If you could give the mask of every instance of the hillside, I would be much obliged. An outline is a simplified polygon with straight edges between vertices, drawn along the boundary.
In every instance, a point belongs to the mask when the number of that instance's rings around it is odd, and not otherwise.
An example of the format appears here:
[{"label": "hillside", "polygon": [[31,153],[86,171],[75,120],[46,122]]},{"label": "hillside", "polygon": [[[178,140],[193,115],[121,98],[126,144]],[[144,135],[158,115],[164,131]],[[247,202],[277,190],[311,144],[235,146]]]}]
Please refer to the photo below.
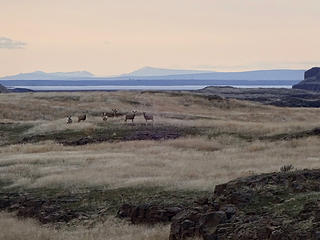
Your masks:
[{"label": "hillside", "polygon": [[[293,239],[314,239],[315,229],[319,229],[319,170],[301,170],[319,168],[319,109],[276,107],[253,102],[203,95],[192,92],[182,92],[115,91],[111,92],[67,92],[0,94],[0,230],[0,239],[64,240],[79,239],[112,240],[134,239],[157,240],[182,239],[180,232],[184,236],[204,236],[210,239],[235,239],[234,233],[246,239],[283,239],[286,235]],[[138,111],[133,122],[124,120],[126,114],[134,110]],[[290,172],[279,171],[281,167],[291,165],[300,170]],[[143,111],[153,115],[154,121],[145,121]],[[86,121],[77,122],[79,114],[86,114]],[[67,125],[67,116],[71,116],[73,122]],[[109,118],[105,121],[102,117],[103,111]],[[115,116],[112,112],[115,107],[119,110]],[[135,224],[128,223],[126,216]]]}]

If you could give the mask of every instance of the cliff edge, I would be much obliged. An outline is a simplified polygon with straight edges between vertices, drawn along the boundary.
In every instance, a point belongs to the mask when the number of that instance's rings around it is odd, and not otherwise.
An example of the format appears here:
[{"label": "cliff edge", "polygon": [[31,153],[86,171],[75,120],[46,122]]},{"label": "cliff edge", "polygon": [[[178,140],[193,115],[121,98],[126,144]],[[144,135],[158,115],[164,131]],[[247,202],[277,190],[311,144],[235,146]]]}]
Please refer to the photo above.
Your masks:
[{"label": "cliff edge", "polygon": [[297,84],[292,86],[292,88],[296,89],[300,89],[314,91],[320,92],[320,67],[314,67],[305,72],[304,79],[304,80]]}]

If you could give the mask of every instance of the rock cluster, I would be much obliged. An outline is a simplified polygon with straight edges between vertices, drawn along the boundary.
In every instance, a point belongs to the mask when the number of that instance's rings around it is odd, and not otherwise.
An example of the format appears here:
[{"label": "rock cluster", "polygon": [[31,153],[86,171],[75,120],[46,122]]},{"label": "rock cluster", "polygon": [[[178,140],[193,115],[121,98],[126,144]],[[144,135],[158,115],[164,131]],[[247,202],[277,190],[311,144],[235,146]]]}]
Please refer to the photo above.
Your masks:
[{"label": "rock cluster", "polygon": [[[37,198],[27,195],[29,194],[15,193],[0,193],[0,210],[15,211],[18,217],[36,218],[40,222],[44,224],[49,223],[63,222],[67,222],[80,216],[80,213],[64,207],[62,207],[61,203],[58,201],[53,201],[43,198]],[[61,199],[60,201],[63,202],[67,201],[72,202],[80,201],[77,199],[72,199]]]},{"label": "rock cluster", "polygon": [[[202,198],[183,205],[175,205],[173,201],[167,204],[143,204],[139,205],[127,204],[121,205],[117,215],[122,218],[129,218],[133,224],[144,224],[171,223],[169,240],[182,240],[195,237],[206,240],[218,240],[231,239],[250,240],[267,239],[271,240],[292,239],[320,239],[320,169],[313,170],[302,170],[263,174],[241,178],[216,186],[212,196]],[[13,211],[19,216],[36,218],[42,223],[60,223],[64,224],[74,221],[86,219],[98,219],[106,214],[109,210],[105,206],[99,210],[95,205],[91,208],[79,206],[83,199],[83,195],[68,195],[60,194],[56,196],[38,195],[26,193],[0,192],[0,210]],[[91,193],[101,195],[101,191]]]},{"label": "rock cluster", "polygon": [[173,216],[177,215],[178,213],[182,211],[182,207],[169,207],[153,205],[147,205],[149,204],[144,205],[136,206],[128,204],[123,204],[125,205],[122,205],[118,212],[118,217],[125,218],[130,218],[131,222],[134,223],[150,223],[150,224],[162,222],[169,222],[171,221]]},{"label": "rock cluster", "polygon": [[170,240],[181,240],[193,237],[198,237],[205,240],[230,239],[241,239],[245,240],[256,239],[268,239],[272,240],[285,239],[320,239],[320,170],[301,170],[292,172],[263,174],[239,179],[229,182],[225,184],[217,185],[212,198],[199,201],[197,206],[184,208],[176,208],[175,211],[169,211],[173,207],[148,206],[150,207],[125,205],[119,212],[123,217],[130,217],[133,223],[144,223],[171,222]]}]

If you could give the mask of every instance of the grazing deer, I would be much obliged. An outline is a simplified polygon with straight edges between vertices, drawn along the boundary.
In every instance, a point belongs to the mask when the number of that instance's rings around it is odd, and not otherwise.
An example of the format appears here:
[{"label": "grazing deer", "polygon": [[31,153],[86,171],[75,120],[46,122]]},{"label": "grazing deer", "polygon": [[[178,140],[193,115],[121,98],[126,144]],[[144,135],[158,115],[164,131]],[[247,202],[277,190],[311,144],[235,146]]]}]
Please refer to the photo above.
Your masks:
[{"label": "grazing deer", "polygon": [[113,115],[113,117],[117,117],[117,113],[120,111],[117,109],[112,109]]},{"label": "grazing deer", "polygon": [[67,116],[67,124],[71,124],[72,123],[72,119],[71,116]]},{"label": "grazing deer", "polygon": [[85,121],[86,119],[86,114],[82,114],[84,115],[79,115],[78,118],[78,122]]},{"label": "grazing deer", "polygon": [[144,118],[146,122],[146,126],[147,125],[147,121],[150,120],[151,120],[153,124],[154,120],[154,119],[152,114],[148,114],[145,112],[143,112]]},{"label": "grazing deer", "polygon": [[133,121],[132,122],[132,124],[135,117],[137,111],[132,111],[132,113],[129,113],[125,115],[125,121],[126,123],[128,119]]},{"label": "grazing deer", "polygon": [[102,115],[102,119],[103,121],[107,121],[108,117],[106,112],[105,114],[103,111]]}]

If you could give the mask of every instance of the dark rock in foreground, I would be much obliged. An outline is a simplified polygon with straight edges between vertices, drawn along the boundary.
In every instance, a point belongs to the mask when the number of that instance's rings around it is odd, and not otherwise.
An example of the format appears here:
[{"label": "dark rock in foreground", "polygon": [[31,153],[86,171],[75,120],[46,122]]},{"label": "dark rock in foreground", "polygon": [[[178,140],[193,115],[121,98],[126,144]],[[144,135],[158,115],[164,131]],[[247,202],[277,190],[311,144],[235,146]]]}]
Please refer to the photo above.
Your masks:
[{"label": "dark rock in foreground", "polygon": [[266,239],[274,240],[283,239],[319,239],[320,229],[320,169],[316,170],[304,170],[289,172],[274,173],[257,175],[238,179],[229,182],[225,184],[217,185],[211,199],[199,199],[196,205],[185,207],[160,206],[150,205],[133,206],[126,204],[119,210],[118,215],[122,217],[129,217],[133,223],[148,223],[153,224],[159,222],[166,222],[171,221],[170,240],[181,240],[196,237],[206,240],[235,239],[251,240]]},{"label": "dark rock in foreground", "polygon": [[118,217],[123,218],[130,218],[131,222],[135,224],[138,223],[146,223],[150,224],[162,222],[170,222],[174,216],[183,210],[183,208],[181,207],[170,207],[153,205],[145,204],[147,205],[136,206],[128,204],[123,204],[125,205],[122,205],[118,212]]},{"label": "dark rock in foreground", "polygon": [[264,174],[235,180],[228,183],[216,186],[213,198],[210,204],[191,209],[187,209],[176,215],[173,219],[171,227],[170,240],[179,240],[197,236],[207,240],[220,239],[318,239],[320,228],[320,170],[305,170],[292,172]]},{"label": "dark rock in foreground", "polygon": [[315,67],[305,72],[305,77],[303,81],[293,86],[294,89],[302,89],[307,90],[320,92],[320,69],[319,67]]}]

